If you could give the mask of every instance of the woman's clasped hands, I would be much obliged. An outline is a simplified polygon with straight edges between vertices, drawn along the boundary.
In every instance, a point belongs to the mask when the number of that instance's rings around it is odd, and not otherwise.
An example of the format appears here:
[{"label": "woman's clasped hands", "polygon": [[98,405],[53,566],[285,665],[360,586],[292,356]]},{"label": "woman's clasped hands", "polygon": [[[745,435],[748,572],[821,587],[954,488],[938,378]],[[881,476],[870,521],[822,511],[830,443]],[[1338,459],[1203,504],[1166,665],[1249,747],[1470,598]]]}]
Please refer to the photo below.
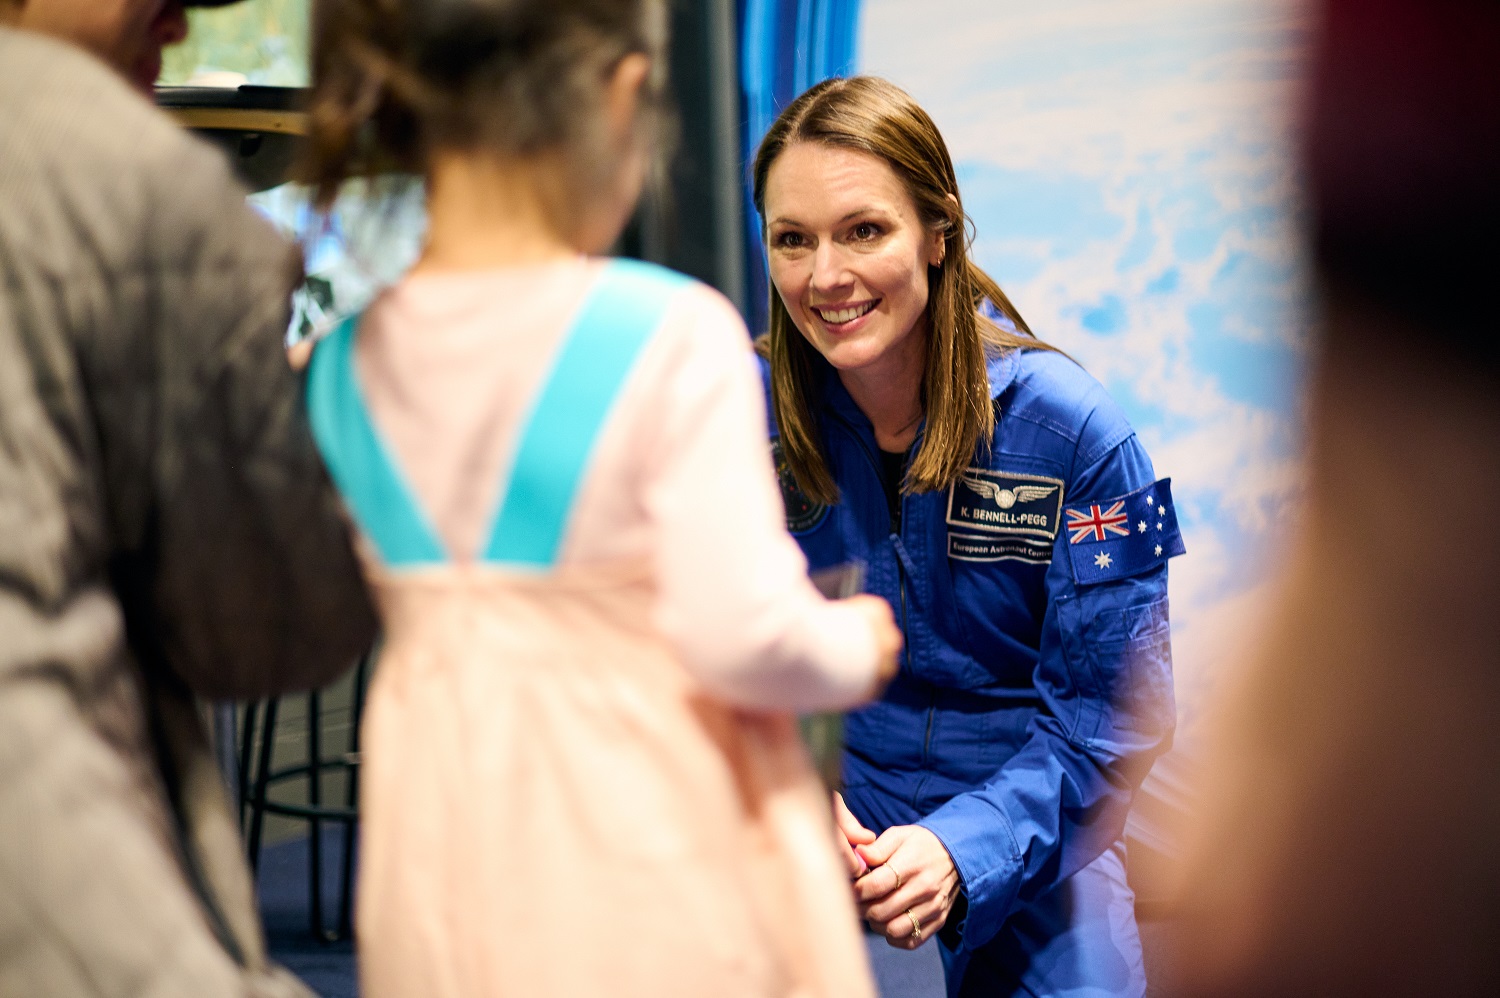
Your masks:
[{"label": "woman's clasped hands", "polygon": [[853,882],[854,896],[862,918],[892,946],[913,950],[945,925],[960,890],[959,875],[943,843],[928,829],[915,825],[893,826],[878,836],[859,822],[846,805],[841,794],[834,793],[834,810],[841,848]]}]

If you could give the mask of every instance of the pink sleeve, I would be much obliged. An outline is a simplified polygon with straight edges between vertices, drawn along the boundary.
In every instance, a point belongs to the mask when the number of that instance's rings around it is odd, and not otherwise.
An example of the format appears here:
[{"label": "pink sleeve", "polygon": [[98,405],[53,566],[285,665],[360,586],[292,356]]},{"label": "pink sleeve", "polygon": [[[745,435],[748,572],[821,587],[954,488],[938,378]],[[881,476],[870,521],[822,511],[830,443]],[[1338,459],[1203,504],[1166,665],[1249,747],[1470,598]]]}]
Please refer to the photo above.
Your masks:
[{"label": "pink sleeve", "polygon": [[659,597],[655,621],[705,687],[724,700],[743,707],[808,712],[852,707],[865,699],[875,679],[878,651],[866,620],[848,607],[824,599],[807,580],[805,558],[784,528],[782,506],[769,457],[767,426],[760,378],[744,326],[726,299],[695,288],[673,310],[691,311],[691,322],[683,322],[659,400],[661,420],[649,444],[655,448],[644,490],[646,512],[652,526]]}]

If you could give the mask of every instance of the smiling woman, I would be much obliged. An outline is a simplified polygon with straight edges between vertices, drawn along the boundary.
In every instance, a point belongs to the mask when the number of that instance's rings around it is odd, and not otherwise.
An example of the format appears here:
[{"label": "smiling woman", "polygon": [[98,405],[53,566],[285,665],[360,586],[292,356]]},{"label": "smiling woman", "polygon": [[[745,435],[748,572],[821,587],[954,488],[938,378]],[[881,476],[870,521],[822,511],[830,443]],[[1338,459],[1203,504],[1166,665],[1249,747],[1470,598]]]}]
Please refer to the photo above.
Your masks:
[{"label": "smiling woman", "polygon": [[[965,221],[951,160],[934,123],[906,94],[884,80],[865,78],[824,81],[795,100],[772,125],[761,145],[754,167],[754,201],[764,220],[776,293],[770,296],[769,331],[761,347],[773,358],[773,408],[789,465],[806,494],[823,504],[837,501],[837,490],[812,439],[810,414],[803,410],[812,358],[842,341],[826,360],[844,374],[877,364],[877,373],[850,373],[844,382],[869,405],[879,435],[890,445],[911,443],[919,413],[928,415],[928,430],[908,474],[916,489],[946,487],[961,472],[977,443],[993,430],[984,353],[1024,345],[1044,350],[998,285],[969,261]],[[808,310],[827,306],[873,310],[874,319],[829,315],[832,325]],[[878,371],[899,369],[918,378],[878,378]],[[975,310],[987,300],[1004,326]],[[807,338],[787,335],[795,327]]]},{"label": "smiling woman", "polygon": [[869,588],[894,606],[906,640],[903,668],[880,701],[847,716],[842,795],[835,801],[843,850],[862,915],[891,945],[910,950],[937,936],[951,994],[1142,995],[1146,982],[1124,862],[1123,824],[1134,791],[1170,740],[1174,722],[1167,608],[1167,560],[1183,551],[1169,492],[1117,406],[1079,366],[1035,339],[996,283],[970,261],[967,221],[948,151],[930,118],[903,91],[880,79],[825,80],[791,103],[767,133],[754,166],[754,199],[762,215],[771,282],[769,330],[759,343],[774,420],[772,445],[793,531],[814,570],[852,561],[865,563]]}]

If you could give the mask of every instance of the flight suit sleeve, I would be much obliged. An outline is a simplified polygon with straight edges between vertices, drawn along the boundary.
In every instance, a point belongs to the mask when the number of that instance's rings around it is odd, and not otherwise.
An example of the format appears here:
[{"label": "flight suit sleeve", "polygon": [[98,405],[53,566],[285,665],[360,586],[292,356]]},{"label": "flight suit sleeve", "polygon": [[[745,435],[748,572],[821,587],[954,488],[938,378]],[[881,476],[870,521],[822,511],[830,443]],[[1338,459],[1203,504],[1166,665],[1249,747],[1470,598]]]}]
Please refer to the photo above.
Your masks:
[{"label": "flight suit sleeve", "polygon": [[[1034,681],[1042,706],[1029,725],[1026,742],[982,788],[956,796],[919,823],[939,836],[961,875],[966,909],[944,933],[971,948],[989,941],[1016,908],[1039,897],[1092,861],[1121,836],[1132,797],[1157,757],[1169,747],[1175,723],[1170,654],[1166,558],[1181,551],[1167,483],[1155,483],[1150,458],[1127,427],[1104,436],[1099,445],[1080,444],[1068,489],[1064,522],[1046,578],[1047,598]],[[1146,511],[1163,511],[1146,522]]]},{"label": "flight suit sleeve", "polygon": [[638,445],[654,456],[643,502],[656,529],[653,544],[658,590],[654,621],[693,675],[724,702],[748,709],[803,712],[847,709],[868,699],[879,665],[879,650],[869,621],[856,607],[822,598],[808,579],[806,558],[786,530],[773,469],[766,459],[767,428],[762,386],[740,319],[723,297],[697,288],[688,293],[699,317],[682,341],[675,366],[653,385],[651,412],[659,420],[658,431]]}]

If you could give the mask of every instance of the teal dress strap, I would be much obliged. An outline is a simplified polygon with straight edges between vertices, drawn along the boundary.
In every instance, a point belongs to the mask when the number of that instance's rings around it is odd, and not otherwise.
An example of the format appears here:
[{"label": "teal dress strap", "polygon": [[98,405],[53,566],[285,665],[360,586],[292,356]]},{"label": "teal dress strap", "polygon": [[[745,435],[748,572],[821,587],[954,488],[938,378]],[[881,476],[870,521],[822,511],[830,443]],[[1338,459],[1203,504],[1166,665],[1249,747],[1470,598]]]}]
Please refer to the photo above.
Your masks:
[{"label": "teal dress strap", "polygon": [[399,568],[446,561],[442,545],[388,451],[378,436],[358,385],[354,362],[354,345],[359,315],[345,320],[316,346],[311,359],[306,390],[313,435],[333,479],[361,531],[371,540],[385,564]]},{"label": "teal dress strap", "polygon": [[599,277],[568,333],[526,424],[483,558],[487,561],[534,568],[553,566],[578,488],[600,430],[642,347],[658,326],[672,297],[690,279],[660,267],[624,259],[612,261]]}]

